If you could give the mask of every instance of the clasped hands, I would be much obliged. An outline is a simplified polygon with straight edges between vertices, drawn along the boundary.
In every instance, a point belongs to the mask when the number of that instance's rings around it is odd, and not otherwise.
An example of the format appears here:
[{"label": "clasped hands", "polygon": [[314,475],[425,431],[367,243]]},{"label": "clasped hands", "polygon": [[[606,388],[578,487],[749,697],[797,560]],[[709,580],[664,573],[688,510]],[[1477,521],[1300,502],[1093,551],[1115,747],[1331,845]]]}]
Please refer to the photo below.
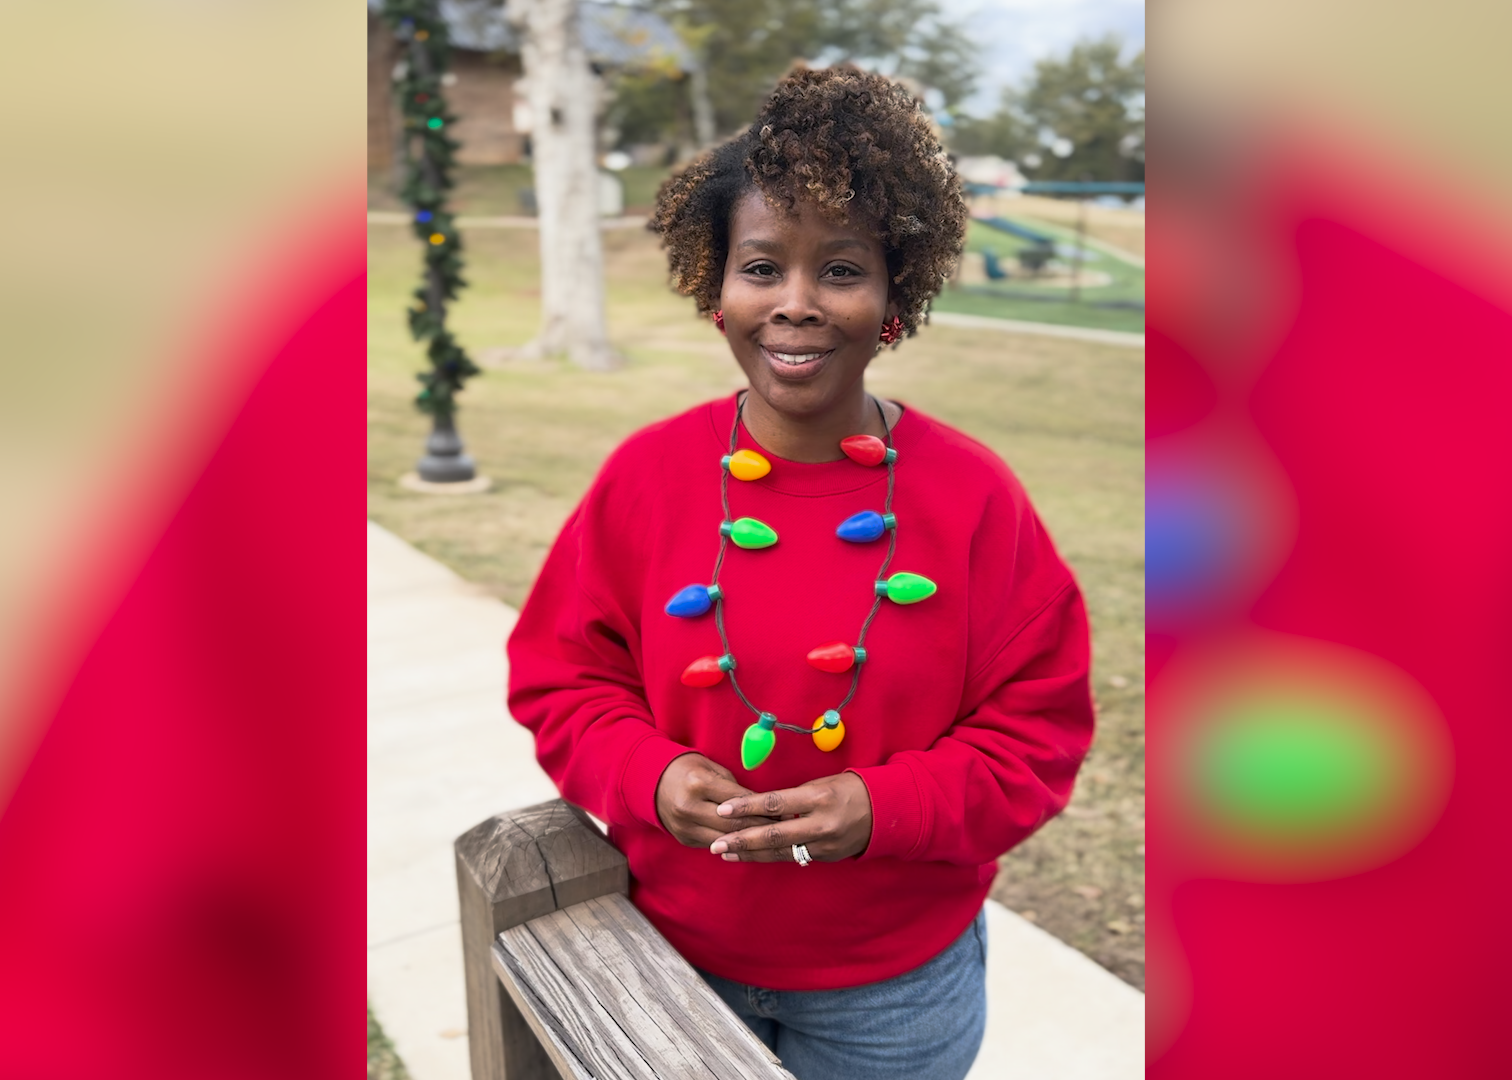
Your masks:
[{"label": "clasped hands", "polygon": [[871,839],[872,811],[866,784],[853,772],[820,778],[790,789],[756,793],[738,783],[729,770],[702,755],[690,752],[673,760],[661,776],[656,792],[656,808],[663,825],[683,845],[707,848],[727,861],[756,862],[793,861],[793,845],[805,845],[810,856],[817,861],[836,861],[862,853]]}]

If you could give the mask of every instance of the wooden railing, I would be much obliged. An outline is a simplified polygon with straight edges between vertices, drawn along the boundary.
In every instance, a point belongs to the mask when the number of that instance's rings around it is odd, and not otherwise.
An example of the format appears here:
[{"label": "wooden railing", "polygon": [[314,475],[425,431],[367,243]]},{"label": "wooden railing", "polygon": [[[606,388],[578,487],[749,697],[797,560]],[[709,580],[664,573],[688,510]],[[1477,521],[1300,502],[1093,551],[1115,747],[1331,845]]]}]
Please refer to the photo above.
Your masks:
[{"label": "wooden railing", "polygon": [[629,878],[625,857],[609,844],[586,813],[560,799],[487,819],[458,838],[455,845],[465,965],[472,1080],[658,1080],[706,1078],[721,1080],[792,1080],[791,1075],[627,899]]}]

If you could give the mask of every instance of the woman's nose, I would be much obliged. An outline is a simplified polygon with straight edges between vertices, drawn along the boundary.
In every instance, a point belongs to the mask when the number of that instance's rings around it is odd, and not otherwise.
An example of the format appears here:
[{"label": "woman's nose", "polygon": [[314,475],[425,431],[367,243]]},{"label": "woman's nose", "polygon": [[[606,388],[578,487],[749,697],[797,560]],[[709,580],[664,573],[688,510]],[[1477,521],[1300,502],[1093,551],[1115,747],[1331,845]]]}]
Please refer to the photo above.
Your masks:
[{"label": "woman's nose", "polygon": [[818,285],[805,276],[793,274],[784,282],[772,314],[773,320],[796,324],[812,321],[822,321],[824,316],[819,300]]}]

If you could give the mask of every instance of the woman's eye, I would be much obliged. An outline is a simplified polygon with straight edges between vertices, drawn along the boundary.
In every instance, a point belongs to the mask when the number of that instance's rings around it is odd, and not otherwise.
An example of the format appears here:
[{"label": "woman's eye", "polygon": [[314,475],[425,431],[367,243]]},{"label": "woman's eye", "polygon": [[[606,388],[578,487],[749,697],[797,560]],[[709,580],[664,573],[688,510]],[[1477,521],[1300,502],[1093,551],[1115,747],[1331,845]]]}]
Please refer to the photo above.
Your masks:
[{"label": "woman's eye", "polygon": [[855,276],[856,272],[853,268],[842,265],[837,265],[829,268],[827,275],[834,277],[846,277]]},{"label": "woman's eye", "polygon": [[759,263],[746,268],[746,273],[761,276],[772,276],[776,274],[776,268],[770,264],[763,263]]}]

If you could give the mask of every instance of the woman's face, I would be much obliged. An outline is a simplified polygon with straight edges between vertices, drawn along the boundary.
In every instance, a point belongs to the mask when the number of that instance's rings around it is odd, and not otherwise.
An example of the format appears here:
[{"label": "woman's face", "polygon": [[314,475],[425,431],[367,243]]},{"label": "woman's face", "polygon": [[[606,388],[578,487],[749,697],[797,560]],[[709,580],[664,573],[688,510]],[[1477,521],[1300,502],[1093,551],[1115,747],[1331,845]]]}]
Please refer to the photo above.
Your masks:
[{"label": "woman's face", "polygon": [[892,316],[885,252],[879,240],[866,230],[829,221],[815,206],[801,202],[792,213],[770,205],[759,191],[748,191],[733,209],[721,300],[727,340],[752,389],[779,417],[813,420],[831,410],[855,409],[862,400],[862,376],[876,351],[882,324]]}]

